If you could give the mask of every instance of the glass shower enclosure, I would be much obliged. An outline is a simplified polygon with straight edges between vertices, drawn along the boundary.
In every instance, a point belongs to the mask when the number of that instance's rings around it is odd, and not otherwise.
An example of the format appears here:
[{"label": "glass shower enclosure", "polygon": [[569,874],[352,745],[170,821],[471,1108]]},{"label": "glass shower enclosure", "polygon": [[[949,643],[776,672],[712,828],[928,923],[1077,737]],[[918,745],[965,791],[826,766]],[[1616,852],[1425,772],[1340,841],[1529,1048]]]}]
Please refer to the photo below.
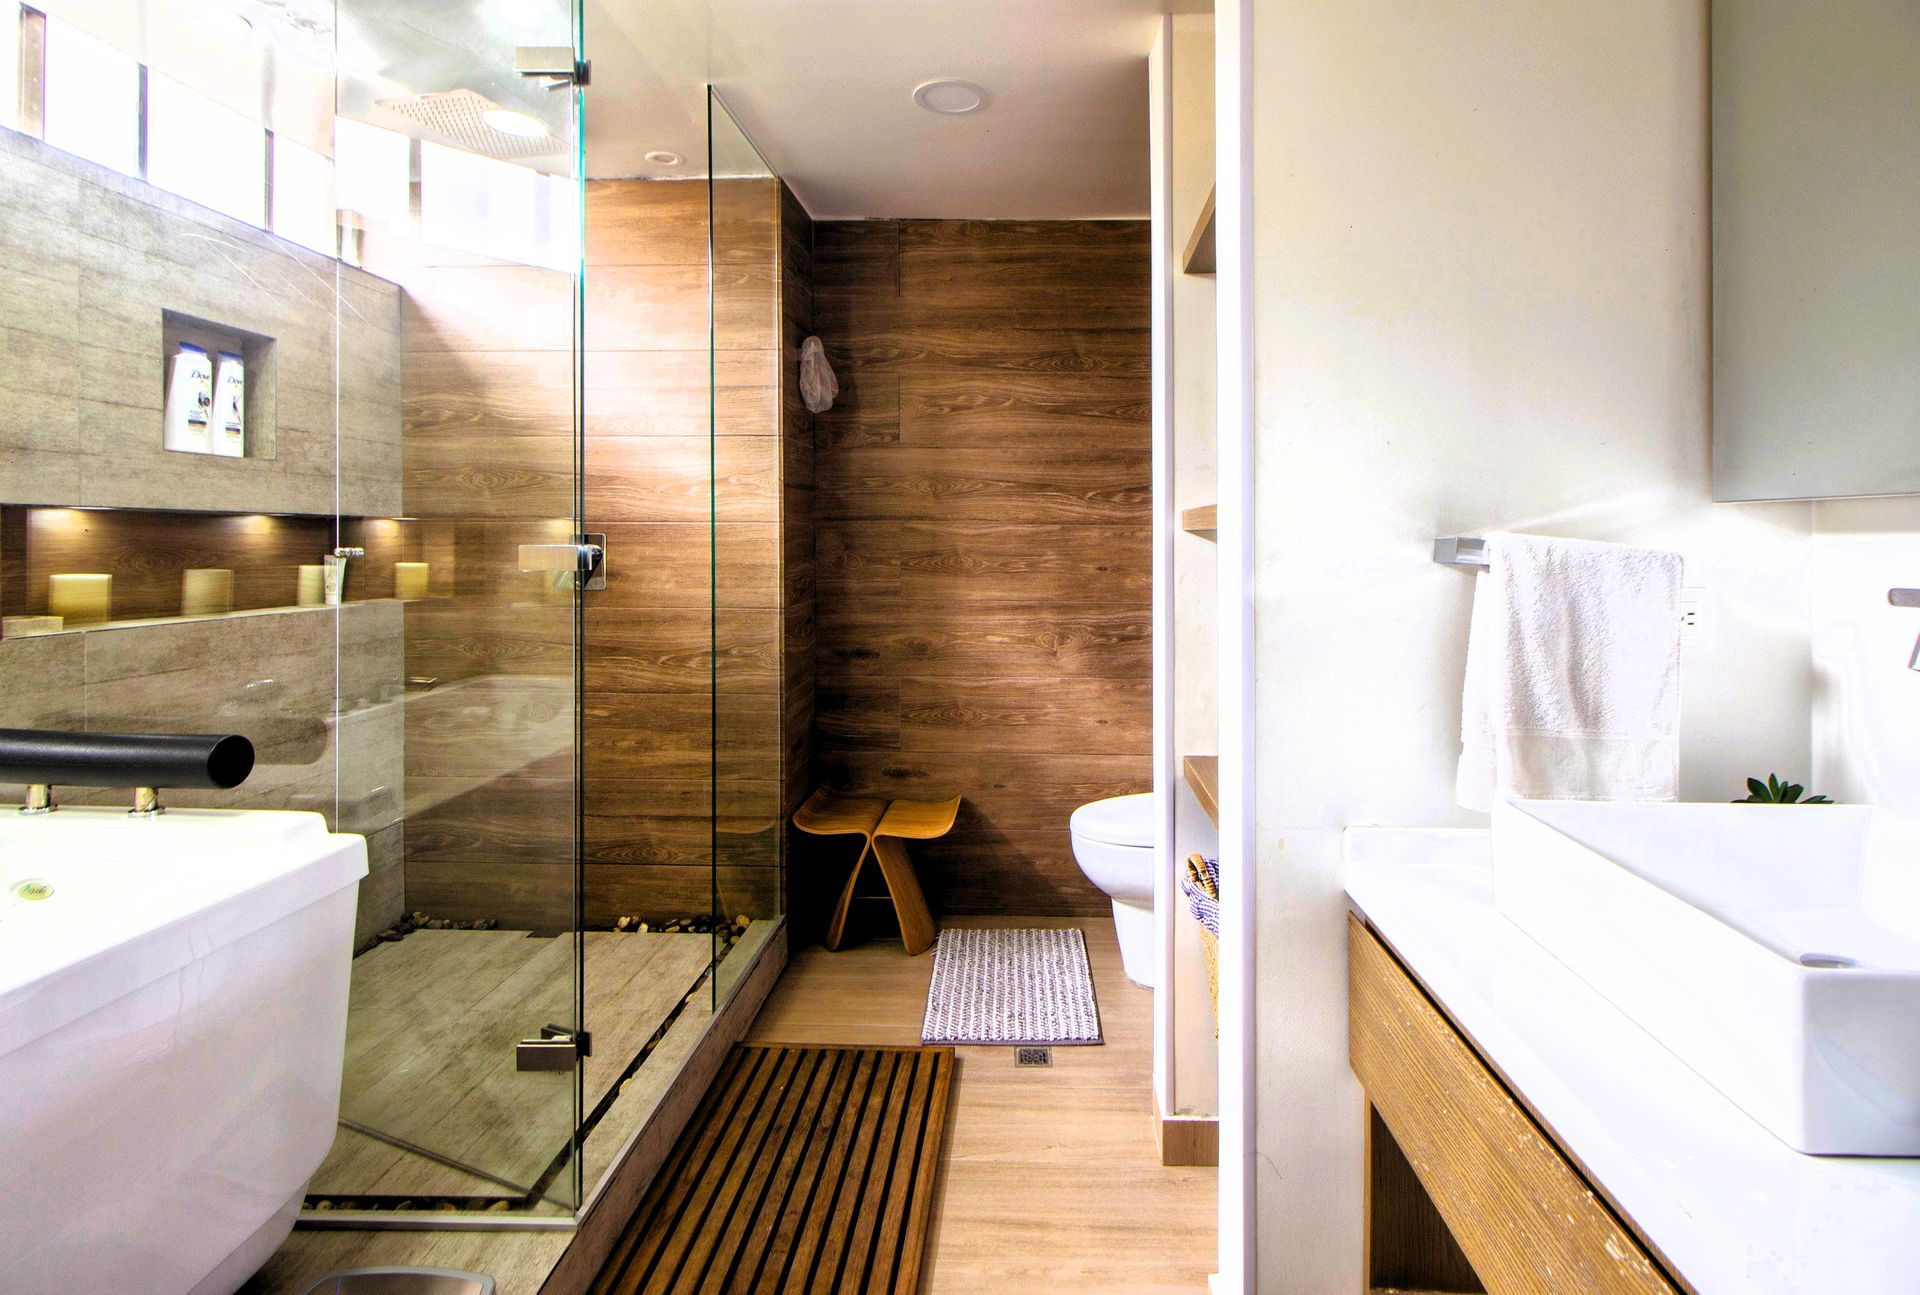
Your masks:
[{"label": "glass shower enclosure", "polygon": [[[343,350],[338,377],[338,478],[397,477],[398,509],[362,529],[364,574],[393,563],[398,618],[339,623],[340,824],[367,834],[393,878],[379,890],[377,928],[354,962],[339,1135],[309,1190],[308,1219],[394,1212],[482,1213],[517,1222],[570,1219],[583,1197],[578,1132],[620,1040],[594,1052],[584,1023],[588,968],[580,912],[582,597],[604,578],[604,557],[583,527],[581,14],[566,0],[504,6],[436,0],[338,0],[333,9],[333,177],[340,235],[339,315],[354,319],[364,279],[397,298],[398,408],[364,409],[360,378]],[[364,661],[389,685],[369,704],[352,671]]]},{"label": "glass shower enclosure", "polygon": [[[37,0],[0,9],[0,297],[10,301],[10,351],[45,359],[0,371],[0,725],[246,734],[260,753],[255,775],[235,793],[177,793],[173,805],[312,810],[368,841],[371,871],[360,892],[338,1136],[310,1186],[303,1219],[318,1225],[567,1227],[672,1083],[780,915],[782,789],[766,762],[783,737],[779,696],[726,670],[738,636],[780,610],[757,594],[729,607],[727,477],[717,466],[742,365],[727,290],[765,277],[723,268],[760,252],[727,240],[779,207],[779,185],[690,69],[679,97],[701,129],[678,171],[644,187],[585,181],[583,18],[577,0],[319,0]],[[245,364],[244,432],[230,455],[169,443],[165,423],[173,361],[187,349]],[[733,180],[756,180],[760,217],[730,225]],[[777,331],[751,362],[780,364]]]}]

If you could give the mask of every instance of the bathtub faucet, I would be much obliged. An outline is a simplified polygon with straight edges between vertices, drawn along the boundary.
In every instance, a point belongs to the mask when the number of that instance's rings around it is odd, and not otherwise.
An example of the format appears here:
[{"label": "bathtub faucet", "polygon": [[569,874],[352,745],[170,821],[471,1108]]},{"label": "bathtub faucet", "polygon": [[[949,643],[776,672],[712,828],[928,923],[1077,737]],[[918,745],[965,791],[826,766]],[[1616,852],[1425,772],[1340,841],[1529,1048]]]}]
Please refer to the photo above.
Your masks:
[{"label": "bathtub faucet", "polygon": [[20,813],[44,815],[56,809],[52,789],[57,785],[133,789],[132,817],[153,818],[164,812],[159,793],[161,787],[231,790],[244,782],[255,764],[254,745],[243,736],[227,734],[144,734],[0,729],[0,781],[24,784],[28,790]]}]

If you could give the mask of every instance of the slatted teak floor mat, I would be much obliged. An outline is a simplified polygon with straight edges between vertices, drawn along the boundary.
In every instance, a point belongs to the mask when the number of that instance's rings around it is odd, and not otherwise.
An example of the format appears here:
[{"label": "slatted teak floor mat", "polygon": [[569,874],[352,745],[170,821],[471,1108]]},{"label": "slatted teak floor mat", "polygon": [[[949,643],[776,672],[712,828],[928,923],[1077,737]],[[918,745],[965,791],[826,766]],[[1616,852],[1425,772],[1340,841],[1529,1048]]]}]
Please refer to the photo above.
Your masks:
[{"label": "slatted teak floor mat", "polygon": [[914,1295],[919,1283],[955,1068],[953,1050],[940,1047],[866,1048],[789,1047],[747,1044],[736,1047],[617,1243],[592,1295],[641,1295],[803,1292],[809,1295]]}]

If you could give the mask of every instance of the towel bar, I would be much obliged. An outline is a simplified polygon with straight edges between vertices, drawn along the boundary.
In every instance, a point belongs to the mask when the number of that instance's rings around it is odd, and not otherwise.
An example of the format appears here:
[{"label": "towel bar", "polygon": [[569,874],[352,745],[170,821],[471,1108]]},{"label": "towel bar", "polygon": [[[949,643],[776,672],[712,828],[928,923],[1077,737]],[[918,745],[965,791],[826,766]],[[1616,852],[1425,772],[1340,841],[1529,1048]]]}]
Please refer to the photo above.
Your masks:
[{"label": "towel bar", "polygon": [[1486,570],[1490,564],[1484,539],[1479,537],[1455,536],[1438,538],[1434,542],[1433,560],[1439,564],[1465,570]]}]

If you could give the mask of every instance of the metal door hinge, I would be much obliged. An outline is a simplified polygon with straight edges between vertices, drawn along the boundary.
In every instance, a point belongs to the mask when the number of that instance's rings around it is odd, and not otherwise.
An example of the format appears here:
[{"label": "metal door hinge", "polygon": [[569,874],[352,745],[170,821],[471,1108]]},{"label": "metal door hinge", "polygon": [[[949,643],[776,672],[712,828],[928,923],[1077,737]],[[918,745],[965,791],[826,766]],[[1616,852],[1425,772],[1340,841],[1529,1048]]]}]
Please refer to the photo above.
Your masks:
[{"label": "metal door hinge", "polygon": [[515,52],[515,69],[521,77],[536,80],[547,80],[549,90],[570,86],[587,87],[590,83],[590,61],[576,59],[574,48],[567,46],[555,47],[518,47]]},{"label": "metal door hinge", "polygon": [[520,1040],[516,1046],[516,1070],[521,1071],[559,1071],[572,1070],[579,1060],[591,1055],[591,1034],[583,1030],[575,1031],[553,1025],[543,1027],[538,1037]]}]

